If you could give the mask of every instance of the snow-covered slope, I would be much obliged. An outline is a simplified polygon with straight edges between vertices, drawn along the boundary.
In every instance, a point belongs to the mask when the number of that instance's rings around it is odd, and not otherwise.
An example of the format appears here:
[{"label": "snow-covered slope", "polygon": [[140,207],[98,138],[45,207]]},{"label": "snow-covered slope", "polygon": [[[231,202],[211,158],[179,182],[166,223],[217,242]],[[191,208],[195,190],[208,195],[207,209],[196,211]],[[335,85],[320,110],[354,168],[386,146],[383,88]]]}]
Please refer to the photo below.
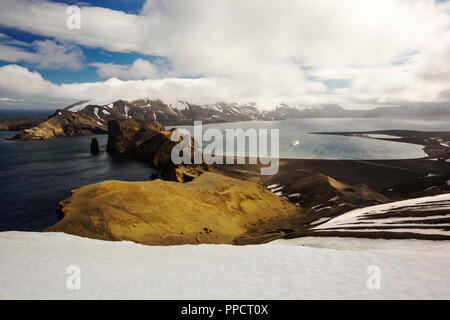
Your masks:
[{"label": "snow-covered slope", "polygon": [[[117,118],[121,116],[131,117],[137,119],[152,119],[156,116],[161,124],[174,125],[190,123],[195,120],[200,120],[206,123],[230,122],[256,120],[279,120],[295,118],[320,118],[327,117],[331,118],[348,117],[389,117],[395,115],[419,116],[434,115],[450,115],[450,105],[446,103],[412,105],[396,107],[384,107],[371,110],[351,110],[345,109],[338,105],[301,105],[281,103],[256,104],[230,103],[221,102],[206,104],[199,104],[173,99],[164,101],[157,99],[144,98],[133,101],[119,100],[115,101],[102,99],[87,101],[82,101],[65,108],[70,111],[77,112],[92,113],[92,107],[107,107],[114,110],[113,116]],[[134,111],[135,107],[141,107],[140,110]],[[108,117],[103,117],[100,112],[101,117],[108,121]],[[124,105],[131,113],[126,112]]]},{"label": "snow-covered slope", "polygon": [[313,228],[316,232],[361,233],[403,234],[406,237],[422,235],[429,237],[432,236],[439,238],[450,239],[450,194],[443,194],[435,196],[413,199],[370,207],[354,210],[330,220]]},{"label": "snow-covered slope", "polygon": [[[196,104],[185,101],[173,100],[161,101],[163,100],[145,98],[133,101],[117,100],[118,101],[100,100],[84,101],[71,105],[65,109],[77,113],[89,114],[102,122],[123,117],[138,119],[155,120],[165,125],[191,124],[194,121],[198,120],[208,123],[231,122],[257,120],[281,120],[290,118],[313,117],[331,117],[358,116],[358,112],[346,110],[339,106],[335,105],[313,106],[303,106],[289,105],[282,103],[268,106],[252,104],[228,103],[221,102],[210,104]],[[94,113],[95,110],[100,112]]]},{"label": "snow-covered slope", "polygon": [[[192,124],[193,121],[199,120],[208,123],[247,121],[260,119],[264,118],[262,113],[255,107],[251,105],[232,103],[220,103],[205,105],[198,105],[183,101],[166,101],[146,99],[140,99],[131,102],[123,100],[111,101],[85,101],[67,107],[66,110],[89,115],[95,118],[101,122],[107,123],[109,120],[123,118],[132,118],[138,120],[144,120],[157,121],[162,124],[167,125]],[[275,120],[276,118],[265,116],[269,120]]]},{"label": "snow-covered slope", "polygon": [[[281,240],[265,245],[241,247],[217,245],[161,247],[149,247],[127,242],[105,242],[56,233],[32,233],[9,232],[0,234],[0,299],[118,299],[319,299],[449,299],[450,293],[450,242],[444,241],[440,242],[408,240],[394,241],[388,246],[381,240],[334,239],[333,244],[340,243],[345,250],[333,250],[317,247],[321,238],[314,238],[316,247],[303,247],[299,240]],[[80,270],[80,289],[69,290],[66,283],[74,278]],[[367,286],[367,282],[372,283],[375,269],[379,287]],[[355,245],[355,241],[364,241],[364,252]]]}]

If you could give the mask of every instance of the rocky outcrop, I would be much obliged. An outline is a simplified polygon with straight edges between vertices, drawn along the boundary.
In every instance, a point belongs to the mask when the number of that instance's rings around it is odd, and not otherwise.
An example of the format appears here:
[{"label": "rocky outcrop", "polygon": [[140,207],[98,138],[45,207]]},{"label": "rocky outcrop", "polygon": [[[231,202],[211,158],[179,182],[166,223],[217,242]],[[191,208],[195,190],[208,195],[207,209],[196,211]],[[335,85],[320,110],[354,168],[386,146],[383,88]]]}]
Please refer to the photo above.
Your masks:
[{"label": "rocky outcrop", "polygon": [[[113,120],[108,123],[108,135],[107,152],[113,155],[120,156],[126,156],[149,162],[154,167],[162,170],[162,178],[169,180],[181,182],[191,181],[200,174],[208,170],[208,166],[204,164],[198,165],[193,165],[185,164],[177,165],[172,162],[171,157],[171,153],[174,146],[179,142],[170,140],[174,130],[165,130],[163,126],[155,122],[139,121],[129,119]],[[191,143],[191,158],[192,160],[194,150],[193,143]]]},{"label": "rocky outcrop", "polygon": [[319,174],[298,180],[288,185],[285,192],[293,201],[298,200],[302,206],[311,207],[319,205],[325,206],[330,205],[335,206],[343,203],[357,205],[361,207],[387,202],[389,199],[374,190],[365,184],[351,185],[344,183],[333,178],[322,174]]},{"label": "rocky outcrop", "polygon": [[296,236],[300,237],[309,235],[308,230],[312,227],[319,223],[336,217],[357,208],[361,208],[385,203],[390,201],[387,197],[377,192],[369,186],[362,183],[355,185],[344,183],[326,175],[319,174],[308,177],[289,181],[284,180],[286,184],[282,185],[277,184],[267,186],[271,191],[297,205],[301,206],[303,210],[303,215],[295,223],[288,227],[291,231],[288,237]]},{"label": "rocky outcrop", "polygon": [[46,118],[17,118],[15,119],[0,119],[0,131],[18,131],[31,128],[38,125],[42,122],[46,120]]},{"label": "rocky outcrop", "polygon": [[59,110],[47,120],[32,128],[23,130],[16,135],[12,140],[43,140],[63,136],[72,136],[90,134],[103,134],[107,133],[107,128],[106,124],[92,118],[91,117],[65,110]]},{"label": "rocky outcrop", "polygon": [[75,235],[97,239],[119,241],[125,240],[150,245],[173,245],[206,243],[219,244],[232,244],[234,239],[261,225],[269,225],[278,221],[298,217],[300,209],[287,201],[276,196],[260,185],[208,172],[187,183],[179,183],[160,180],[141,182],[106,181],[74,190],[69,198],[61,202],[58,210],[61,221],[46,230],[52,232],[63,232]]},{"label": "rocky outcrop", "polygon": [[97,138],[93,138],[91,141],[90,150],[92,154],[98,154],[100,152],[99,145]]}]

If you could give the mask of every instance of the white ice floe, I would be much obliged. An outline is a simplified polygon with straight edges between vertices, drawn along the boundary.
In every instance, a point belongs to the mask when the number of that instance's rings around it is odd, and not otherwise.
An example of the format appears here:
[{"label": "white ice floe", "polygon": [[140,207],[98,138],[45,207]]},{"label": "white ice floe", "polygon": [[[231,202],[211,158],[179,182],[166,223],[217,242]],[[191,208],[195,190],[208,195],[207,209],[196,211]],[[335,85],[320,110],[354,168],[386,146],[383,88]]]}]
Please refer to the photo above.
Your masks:
[{"label": "white ice floe", "polygon": [[[439,242],[408,240],[381,240],[326,238],[279,240],[266,245],[244,246],[211,245],[189,246],[151,247],[127,242],[108,242],[77,237],[59,233],[37,233],[8,232],[0,234],[0,299],[435,299],[448,299],[450,292],[450,241]],[[379,286],[375,289],[367,285],[373,265],[379,270]],[[67,283],[73,283],[78,273],[80,288],[69,290]]]}]

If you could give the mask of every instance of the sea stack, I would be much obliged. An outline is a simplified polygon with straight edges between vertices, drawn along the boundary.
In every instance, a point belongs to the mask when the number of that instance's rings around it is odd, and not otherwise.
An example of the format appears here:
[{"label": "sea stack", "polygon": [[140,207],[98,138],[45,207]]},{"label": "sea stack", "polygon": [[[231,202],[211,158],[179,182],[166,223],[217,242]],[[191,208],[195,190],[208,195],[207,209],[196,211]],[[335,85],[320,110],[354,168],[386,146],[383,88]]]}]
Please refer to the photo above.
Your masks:
[{"label": "sea stack", "polygon": [[93,138],[91,141],[90,150],[92,154],[98,154],[100,150],[99,149],[99,144],[97,138]]}]

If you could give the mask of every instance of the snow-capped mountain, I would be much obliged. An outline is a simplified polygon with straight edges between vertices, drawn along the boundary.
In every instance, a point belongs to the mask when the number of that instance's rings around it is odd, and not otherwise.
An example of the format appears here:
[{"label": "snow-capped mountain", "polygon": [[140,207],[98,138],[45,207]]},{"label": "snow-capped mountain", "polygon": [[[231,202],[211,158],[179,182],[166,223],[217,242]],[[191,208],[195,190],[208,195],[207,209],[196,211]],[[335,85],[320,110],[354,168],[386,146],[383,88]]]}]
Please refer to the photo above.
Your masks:
[{"label": "snow-capped mountain", "polygon": [[281,119],[267,115],[266,116],[254,106],[234,103],[220,103],[205,105],[197,105],[182,101],[168,102],[164,102],[160,100],[141,99],[130,102],[124,100],[110,101],[95,101],[81,102],[67,107],[66,110],[77,113],[81,113],[93,117],[98,121],[106,124],[108,121],[120,118],[130,118],[140,120],[156,121],[164,125],[189,125],[198,120],[207,123],[246,121],[262,119],[272,120]]},{"label": "snow-capped mountain", "polygon": [[280,118],[284,119],[297,118],[303,118],[340,117],[360,117],[364,115],[364,111],[358,110],[347,110],[338,105],[329,105],[307,106],[294,106],[282,103],[278,106],[276,106],[273,110],[266,112],[266,115],[273,118]]},{"label": "snow-capped mountain", "polygon": [[165,101],[157,99],[140,99],[130,102],[125,100],[107,101],[96,100],[79,102],[66,108],[66,110],[92,117],[95,120],[105,124],[111,120],[121,118],[129,118],[156,121],[164,125],[189,125],[196,121],[201,121],[205,123],[218,123],[244,121],[259,120],[271,121],[298,118],[326,118],[408,116],[446,115],[450,115],[450,105],[445,103],[411,105],[395,107],[382,107],[370,110],[349,110],[337,105],[315,105],[311,106],[291,105],[283,103],[272,105],[268,108],[262,105],[218,102],[218,103],[201,105],[179,100]]},{"label": "snow-capped mountain", "polygon": [[269,110],[262,111],[253,104],[226,103],[220,102],[213,104],[207,104],[199,105],[184,101],[166,101],[150,99],[141,99],[130,102],[124,100],[110,101],[85,101],[77,103],[66,108],[69,111],[89,115],[101,123],[106,123],[111,120],[119,118],[129,118],[156,121],[164,125],[186,125],[191,124],[195,121],[203,121],[203,123],[215,123],[260,120],[283,120],[291,118],[332,117],[338,117],[361,116],[361,112],[347,110],[337,105],[310,106],[306,107],[288,105],[283,103],[275,106]]},{"label": "snow-capped mountain", "polygon": [[56,136],[67,136],[107,131],[107,125],[109,121],[127,118],[137,120],[154,121],[166,126],[191,125],[196,121],[201,121],[205,124],[260,120],[266,121],[291,119],[296,118],[319,118],[374,117],[450,115],[450,105],[444,103],[402,106],[393,108],[379,108],[371,110],[347,110],[338,105],[299,106],[282,103],[275,105],[266,106],[253,104],[227,103],[222,102],[201,105],[179,100],[164,101],[157,99],[139,99],[134,101],[118,100],[100,100],[82,101],[69,106],[62,110],[59,110],[47,120],[34,127],[22,130],[14,139],[25,140],[47,139]]}]

